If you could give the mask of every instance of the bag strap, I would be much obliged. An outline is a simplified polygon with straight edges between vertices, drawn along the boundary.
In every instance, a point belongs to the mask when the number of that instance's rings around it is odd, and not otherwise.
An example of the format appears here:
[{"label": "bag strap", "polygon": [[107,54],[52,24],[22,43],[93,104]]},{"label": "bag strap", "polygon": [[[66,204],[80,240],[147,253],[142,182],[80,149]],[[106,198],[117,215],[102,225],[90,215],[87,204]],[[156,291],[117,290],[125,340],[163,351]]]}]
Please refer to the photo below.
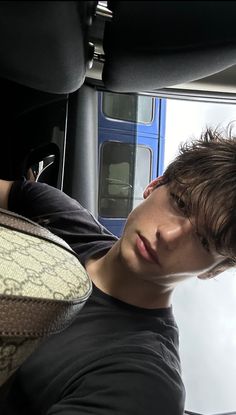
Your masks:
[{"label": "bag strap", "polygon": [[74,253],[74,252],[66,242],[62,239],[48,230],[36,223],[27,218],[13,212],[0,208],[0,226],[1,226],[33,236],[35,236],[56,244]]},{"label": "bag strap", "polygon": [[0,313],[1,317],[0,332],[0,338],[3,337],[40,337],[53,334],[61,331],[68,327],[80,310],[91,293],[91,286],[85,296],[71,300],[65,299],[61,300],[29,297],[17,296],[0,294]]}]

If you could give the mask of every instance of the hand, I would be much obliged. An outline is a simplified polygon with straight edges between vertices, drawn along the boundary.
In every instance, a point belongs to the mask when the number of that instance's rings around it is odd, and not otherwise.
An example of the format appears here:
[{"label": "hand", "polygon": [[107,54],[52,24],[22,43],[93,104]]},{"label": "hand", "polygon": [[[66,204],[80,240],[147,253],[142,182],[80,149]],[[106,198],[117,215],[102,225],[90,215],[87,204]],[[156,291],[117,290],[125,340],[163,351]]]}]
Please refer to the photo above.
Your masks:
[{"label": "hand", "polygon": [[15,181],[0,180],[0,208],[4,209],[8,209],[8,200],[9,194],[11,187],[14,182]]}]

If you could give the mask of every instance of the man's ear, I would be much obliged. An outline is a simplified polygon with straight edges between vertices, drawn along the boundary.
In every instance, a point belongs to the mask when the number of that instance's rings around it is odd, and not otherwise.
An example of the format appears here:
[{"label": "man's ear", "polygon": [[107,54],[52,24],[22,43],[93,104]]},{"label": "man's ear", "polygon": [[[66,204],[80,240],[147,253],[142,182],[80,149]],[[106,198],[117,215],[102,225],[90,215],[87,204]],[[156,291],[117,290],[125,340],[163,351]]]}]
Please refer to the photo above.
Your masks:
[{"label": "man's ear", "polygon": [[234,264],[232,264],[232,260],[231,260],[228,258],[226,258],[226,259],[216,265],[209,270],[198,275],[198,278],[201,279],[210,279],[222,273],[228,269],[234,266]]},{"label": "man's ear", "polygon": [[153,190],[159,186],[164,184],[165,182],[164,177],[162,176],[160,176],[150,182],[145,189],[143,193],[143,196],[145,200],[150,194],[151,194]]}]

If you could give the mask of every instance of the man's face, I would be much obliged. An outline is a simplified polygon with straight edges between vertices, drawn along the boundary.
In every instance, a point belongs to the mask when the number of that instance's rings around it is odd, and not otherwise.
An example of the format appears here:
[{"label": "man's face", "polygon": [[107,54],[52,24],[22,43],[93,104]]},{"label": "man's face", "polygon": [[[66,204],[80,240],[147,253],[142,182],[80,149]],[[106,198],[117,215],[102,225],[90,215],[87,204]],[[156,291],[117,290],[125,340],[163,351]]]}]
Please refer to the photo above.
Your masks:
[{"label": "man's face", "polygon": [[120,242],[120,250],[122,262],[124,260],[130,271],[144,279],[165,285],[172,284],[188,277],[197,275],[208,270],[212,267],[221,262],[225,258],[214,252],[208,244],[204,229],[196,231],[194,224],[194,218],[187,218],[182,207],[181,202],[167,185],[162,185],[156,188],[157,179],[149,185],[144,194],[145,200],[137,208],[133,210],[129,216],[122,236]]}]

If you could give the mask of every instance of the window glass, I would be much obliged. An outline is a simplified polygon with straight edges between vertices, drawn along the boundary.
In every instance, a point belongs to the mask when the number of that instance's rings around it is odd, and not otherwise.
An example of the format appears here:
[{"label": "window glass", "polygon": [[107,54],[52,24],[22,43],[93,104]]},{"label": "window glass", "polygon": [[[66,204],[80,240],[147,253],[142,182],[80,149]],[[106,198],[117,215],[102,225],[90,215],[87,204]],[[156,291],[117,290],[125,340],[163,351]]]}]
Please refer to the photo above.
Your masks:
[{"label": "window glass", "polygon": [[[183,378],[186,389],[186,409],[197,413],[206,414],[235,413],[236,407],[235,385],[236,371],[236,339],[235,335],[236,295],[236,282],[235,275],[236,271],[234,268],[210,280],[202,281],[197,278],[193,278],[179,285],[175,292],[173,303],[174,313],[178,324],[180,335],[180,350]],[[235,104],[213,103],[168,99],[166,106],[165,157],[165,167],[169,164],[178,153],[179,144],[199,137],[201,133],[207,126],[225,128],[231,121],[236,119],[236,108]],[[232,133],[236,133],[235,128]]]},{"label": "window glass", "polygon": [[151,123],[153,116],[154,99],[152,97],[124,94],[120,94],[104,92],[103,95],[103,101],[102,106],[104,115],[109,118],[121,120],[146,124]]},{"label": "window glass", "polygon": [[143,190],[150,181],[151,167],[151,152],[149,148],[137,145],[115,142],[105,142],[102,146],[100,178],[99,205],[99,215],[105,217],[122,218],[126,218],[130,212],[142,199]]}]

